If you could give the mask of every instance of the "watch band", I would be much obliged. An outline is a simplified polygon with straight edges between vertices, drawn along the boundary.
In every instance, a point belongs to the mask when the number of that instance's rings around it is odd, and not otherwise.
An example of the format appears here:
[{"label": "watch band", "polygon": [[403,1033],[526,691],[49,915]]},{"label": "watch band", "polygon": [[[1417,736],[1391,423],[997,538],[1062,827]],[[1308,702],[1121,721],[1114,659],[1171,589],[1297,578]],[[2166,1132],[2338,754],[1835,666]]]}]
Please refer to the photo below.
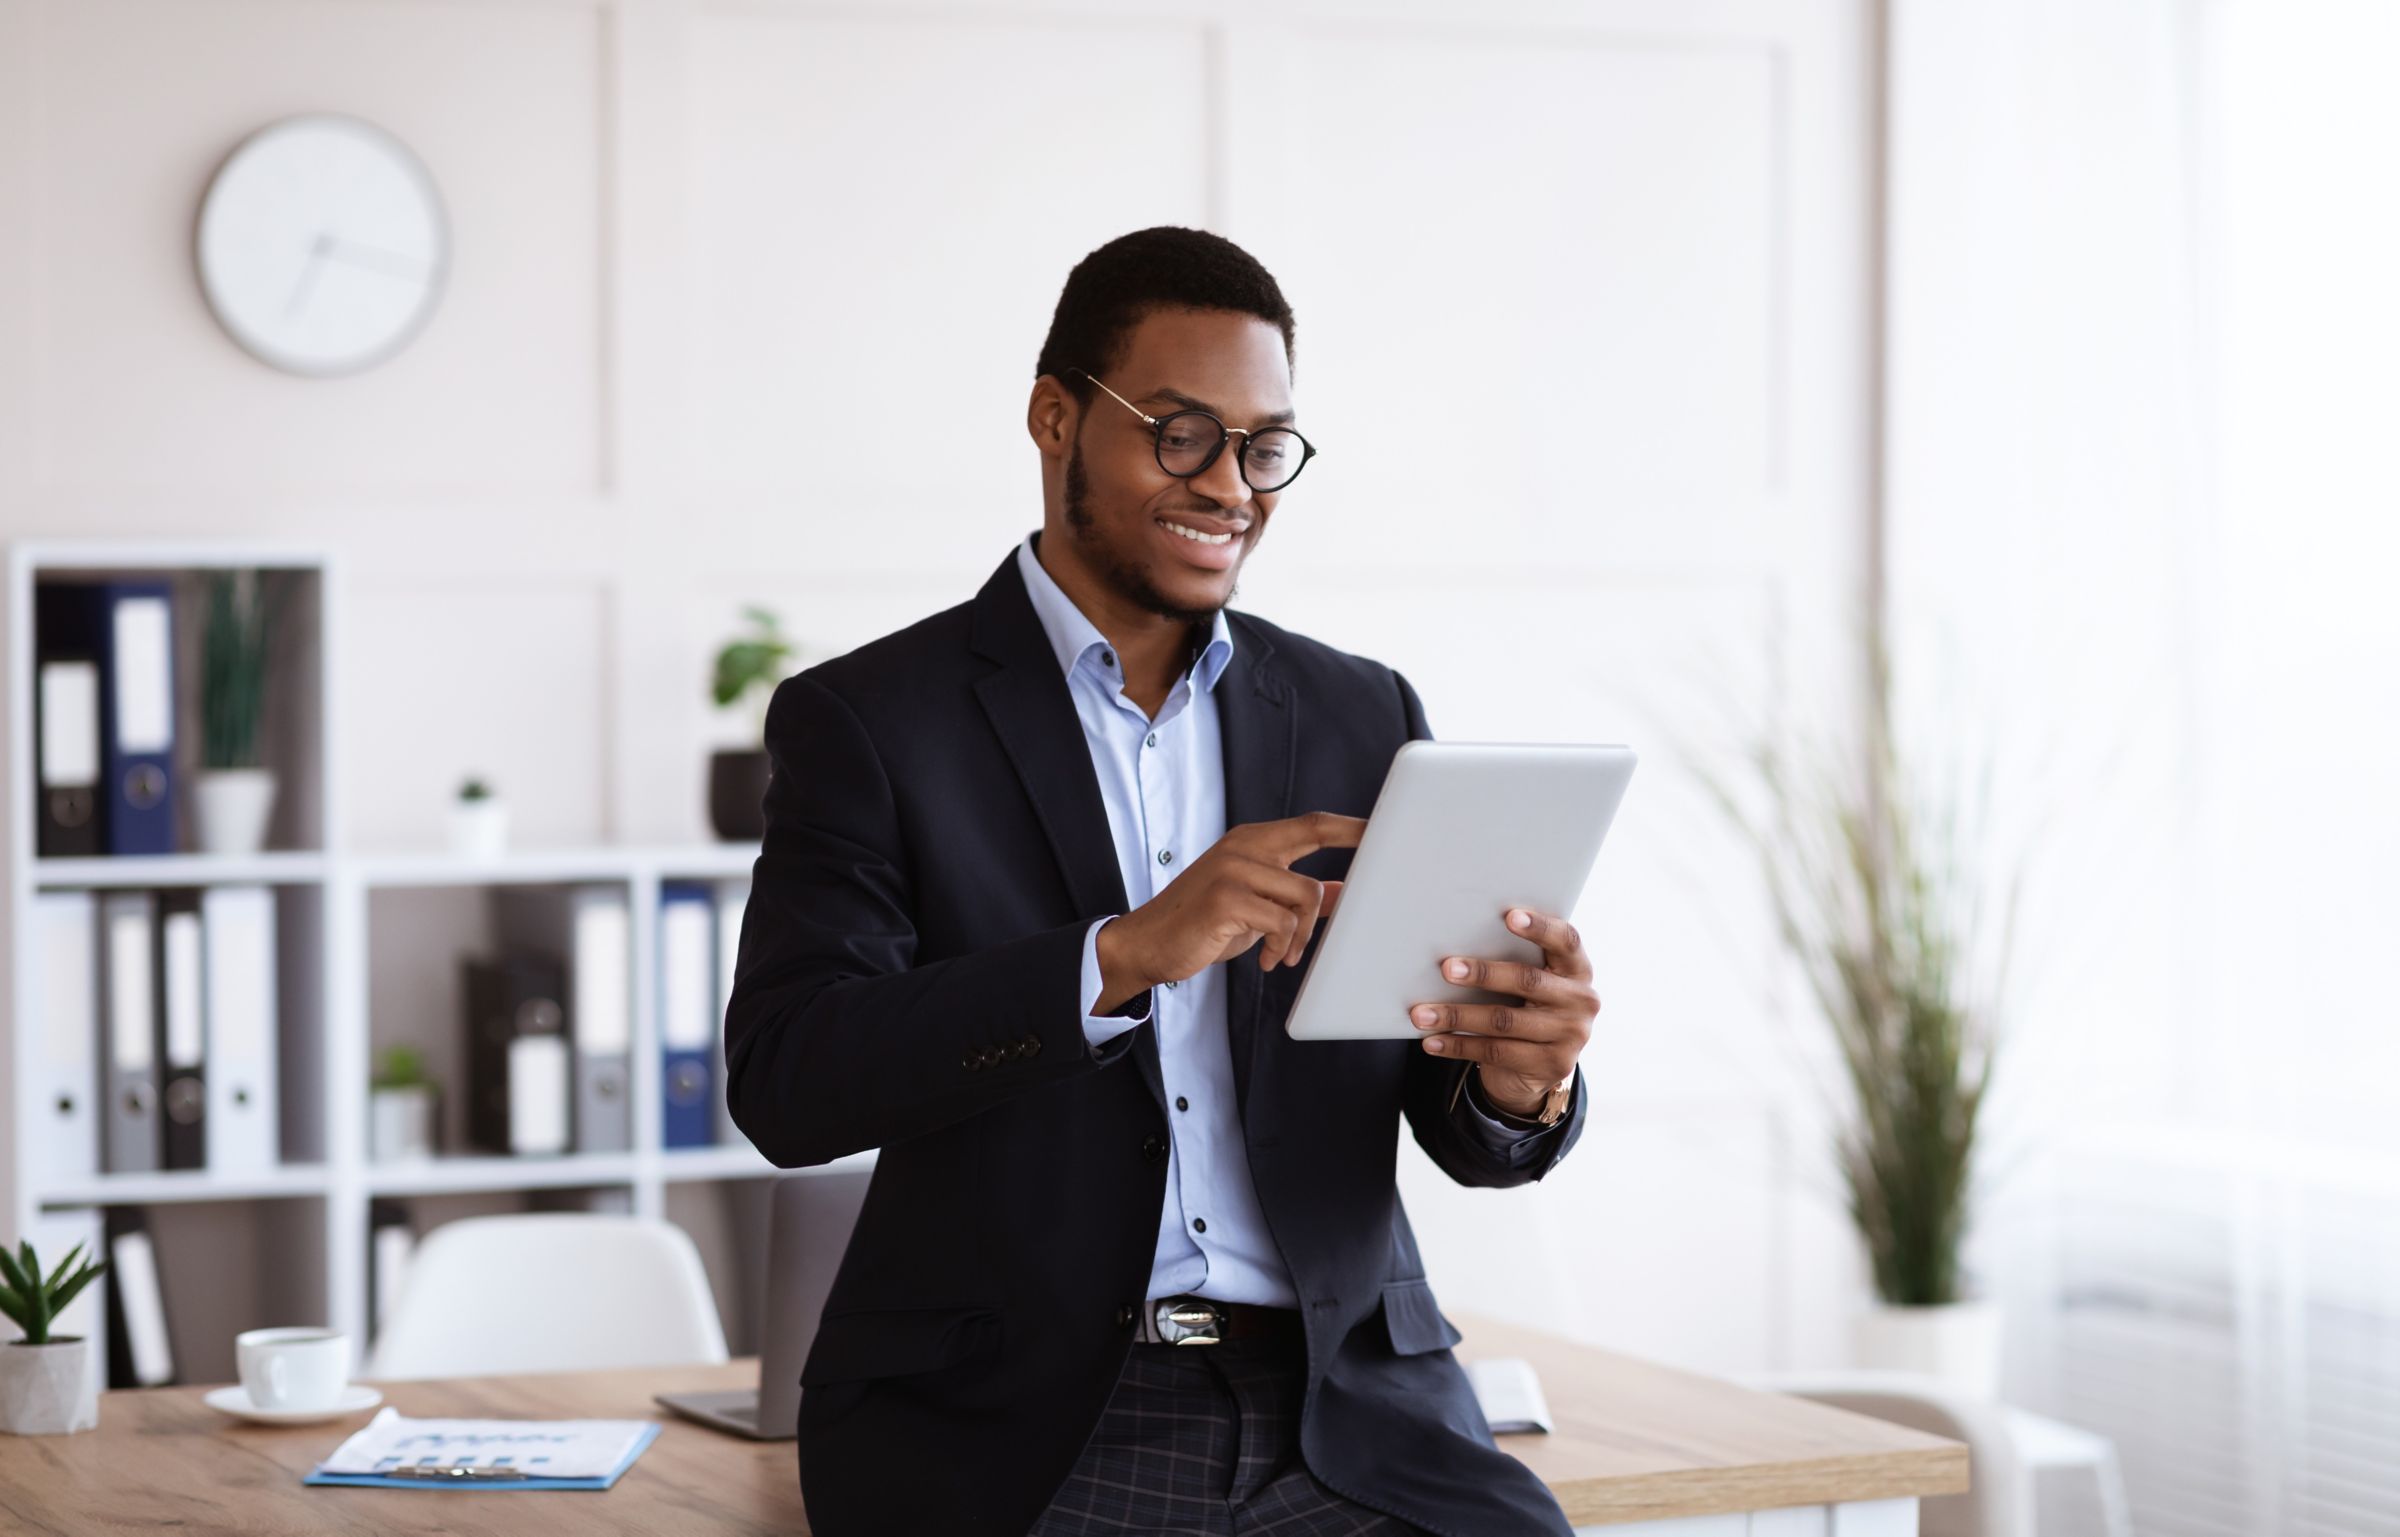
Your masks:
[{"label": "watch band", "polygon": [[1461,1079],[1462,1089],[1468,1076],[1475,1077],[1474,1095],[1476,1106],[1504,1126],[1516,1130],[1543,1130],[1554,1126],[1562,1119],[1571,1100],[1574,1076],[1572,1072],[1549,1089],[1541,1106],[1532,1117],[1521,1116],[1492,1102],[1482,1090],[1479,1075],[1471,1066]]}]

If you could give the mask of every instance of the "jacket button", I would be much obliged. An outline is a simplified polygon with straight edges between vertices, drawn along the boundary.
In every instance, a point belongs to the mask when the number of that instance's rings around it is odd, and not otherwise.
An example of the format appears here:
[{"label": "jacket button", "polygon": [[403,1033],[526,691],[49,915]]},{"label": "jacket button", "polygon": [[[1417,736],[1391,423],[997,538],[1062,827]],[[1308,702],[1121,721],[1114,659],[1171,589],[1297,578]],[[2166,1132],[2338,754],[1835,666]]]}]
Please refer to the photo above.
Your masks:
[{"label": "jacket button", "polygon": [[971,1052],[961,1058],[962,1067],[971,1070],[977,1068],[980,1064],[974,1054]]},{"label": "jacket button", "polygon": [[1134,1309],[1130,1306],[1120,1306],[1117,1310],[1115,1316],[1116,1324],[1120,1327],[1128,1327],[1133,1324],[1135,1316]]},{"label": "jacket button", "polygon": [[1163,1158],[1166,1152],[1166,1144],[1163,1138],[1156,1135],[1152,1135],[1145,1138],[1141,1146],[1142,1154],[1146,1160],[1155,1162]]},{"label": "jacket button", "polygon": [[1020,1054],[1028,1056],[1038,1054],[1043,1044],[1037,1035],[1029,1034],[1022,1038],[1020,1045]]}]

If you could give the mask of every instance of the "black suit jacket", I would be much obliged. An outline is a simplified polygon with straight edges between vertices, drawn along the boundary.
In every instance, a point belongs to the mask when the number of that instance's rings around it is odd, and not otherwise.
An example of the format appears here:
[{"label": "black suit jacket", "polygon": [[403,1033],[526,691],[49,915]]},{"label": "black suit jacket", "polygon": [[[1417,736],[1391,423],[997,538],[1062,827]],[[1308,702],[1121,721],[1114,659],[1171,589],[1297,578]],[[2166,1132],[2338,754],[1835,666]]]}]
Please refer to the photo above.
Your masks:
[{"label": "black suit jacket", "polygon": [[[1010,553],[972,601],[783,680],[770,702],[765,823],[725,1024],[729,1107],[740,1129],[779,1167],[805,1166],[880,1147],[872,1183],[804,1368],[798,1451],[805,1508],[819,1537],[1023,1534],[1062,1483],[1096,1425],[1126,1356],[1152,1265],[1170,1135],[1153,1024],[1092,1050],[1083,1035],[1079,972],[1085,928],[1127,906],[1098,781],[1066,682]],[[1449,1108],[1458,1063],[1435,1060],[1410,1041],[1292,1042],[1281,1029],[1306,967],[1259,971],[1254,950],[1229,962],[1228,1016],[1239,1106],[1258,1197],[1299,1296],[1309,1349],[1301,1445],[1310,1470],[1333,1489],[1438,1533],[1567,1533],[1555,1501],[1523,1464],[1497,1450],[1450,1347],[1460,1336],[1437,1308],[1393,1180],[1400,1117],[1438,1165],[1465,1185],[1511,1186],[1543,1176],[1580,1134],[1585,1096],[1579,1081],[1570,1118],[1495,1157]],[[1429,734],[1416,693],[1393,671],[1232,611],[1233,661],[1217,683],[1228,827],[1318,809],[1367,816],[1399,744]],[[1343,876],[1350,852],[1324,849],[1294,866],[1321,879]]]}]

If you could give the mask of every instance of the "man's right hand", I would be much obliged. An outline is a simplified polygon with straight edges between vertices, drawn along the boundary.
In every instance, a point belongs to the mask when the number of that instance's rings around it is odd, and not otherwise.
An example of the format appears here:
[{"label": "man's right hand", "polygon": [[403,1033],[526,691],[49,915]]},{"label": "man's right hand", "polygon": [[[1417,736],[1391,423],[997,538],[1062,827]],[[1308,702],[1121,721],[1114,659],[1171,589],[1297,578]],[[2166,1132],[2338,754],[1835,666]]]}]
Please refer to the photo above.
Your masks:
[{"label": "man's right hand", "polygon": [[1299,962],[1318,921],[1333,914],[1343,882],[1315,880],[1288,869],[1291,863],[1321,848],[1356,848],[1366,825],[1366,819],[1316,811],[1298,817],[1233,827],[1152,899],[1100,929],[1096,949],[1103,980],[1096,1012],[1112,1010],[1151,986],[1187,978],[1260,942],[1261,971]]}]

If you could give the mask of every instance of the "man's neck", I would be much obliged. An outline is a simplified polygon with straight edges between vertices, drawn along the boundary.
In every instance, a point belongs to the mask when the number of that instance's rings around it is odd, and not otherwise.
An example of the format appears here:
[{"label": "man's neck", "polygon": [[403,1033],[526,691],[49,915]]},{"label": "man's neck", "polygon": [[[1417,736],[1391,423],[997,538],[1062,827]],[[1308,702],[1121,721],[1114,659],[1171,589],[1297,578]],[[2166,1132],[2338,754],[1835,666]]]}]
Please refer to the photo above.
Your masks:
[{"label": "man's neck", "polygon": [[1045,532],[1035,539],[1035,557],[1052,579],[1110,644],[1118,657],[1127,695],[1148,713],[1155,714],[1172,691],[1175,680],[1188,672],[1206,640],[1207,628],[1158,615],[1122,597],[1061,547],[1067,542]]}]

